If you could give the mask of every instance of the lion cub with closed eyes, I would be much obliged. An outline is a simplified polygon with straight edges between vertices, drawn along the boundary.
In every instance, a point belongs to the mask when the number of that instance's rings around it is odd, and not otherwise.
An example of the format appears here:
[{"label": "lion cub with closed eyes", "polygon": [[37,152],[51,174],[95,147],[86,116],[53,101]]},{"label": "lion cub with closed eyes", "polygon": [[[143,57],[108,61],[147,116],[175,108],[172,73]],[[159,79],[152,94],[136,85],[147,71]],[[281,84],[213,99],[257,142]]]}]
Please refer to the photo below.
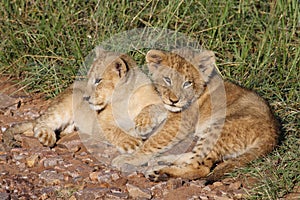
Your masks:
[{"label": "lion cub with closed eyes", "polygon": [[[134,117],[145,107],[151,104],[153,108],[157,107],[160,111],[162,106],[161,101],[154,89],[148,77],[140,71],[134,60],[129,55],[106,51],[98,46],[94,51],[95,57],[87,77],[87,81],[77,81],[65,91],[56,97],[44,114],[32,121],[15,125],[4,132],[3,136],[4,144],[11,146],[18,145],[14,139],[14,135],[21,133],[27,132],[37,138],[43,145],[52,147],[56,144],[57,138],[57,133],[66,134],[73,132],[75,127],[82,133],[97,137],[98,140],[106,142],[113,145],[122,153],[130,153],[136,150],[142,143],[142,139],[148,137],[144,135],[137,135],[134,130]],[[166,117],[161,111],[162,115],[156,117],[156,122],[159,123]]]}]

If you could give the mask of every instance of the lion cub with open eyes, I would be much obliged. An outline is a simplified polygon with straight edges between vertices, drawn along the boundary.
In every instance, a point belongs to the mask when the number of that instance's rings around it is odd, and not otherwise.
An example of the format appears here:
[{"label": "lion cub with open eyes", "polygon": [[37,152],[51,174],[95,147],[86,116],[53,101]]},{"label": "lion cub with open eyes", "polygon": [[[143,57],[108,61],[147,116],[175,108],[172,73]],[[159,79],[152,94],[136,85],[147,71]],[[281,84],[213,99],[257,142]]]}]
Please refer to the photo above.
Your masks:
[{"label": "lion cub with open eyes", "polygon": [[[12,146],[16,144],[13,139],[14,135],[20,133],[28,132],[38,138],[41,143],[46,146],[54,146],[56,142],[56,133],[67,134],[73,132],[75,127],[82,133],[97,136],[98,140],[102,138],[110,144],[114,145],[122,153],[131,153],[140,146],[145,135],[136,135],[134,128],[134,117],[145,107],[151,104],[153,108],[158,107],[157,109],[161,111],[162,107],[161,101],[154,89],[148,77],[140,71],[132,58],[127,55],[106,51],[100,48],[95,48],[96,55],[88,75],[88,81],[77,81],[64,92],[55,98],[45,113],[35,120],[29,122],[18,124],[8,129],[3,135],[4,143],[8,146]],[[164,114],[160,111],[161,116],[155,117],[158,124],[164,119]]]},{"label": "lion cub with open eyes", "polygon": [[[153,135],[138,149],[131,155],[120,155],[112,163],[120,167],[125,163],[135,165],[144,164],[150,157],[155,155],[157,163],[162,163],[147,171],[147,176],[153,181],[165,180],[171,177],[180,177],[189,179],[206,178],[210,181],[218,180],[226,172],[228,172],[270,152],[276,146],[279,132],[276,121],[265,101],[256,94],[227,81],[223,81],[217,72],[215,66],[215,57],[213,52],[207,51],[198,52],[185,49],[174,53],[152,50],[147,53],[146,58],[151,78],[156,89],[169,113],[164,126]],[[192,134],[197,143],[191,145],[192,150],[178,154],[163,156],[159,154]],[[142,130],[149,125],[142,122],[154,120],[146,113],[150,111],[146,109],[137,118],[136,130]],[[152,141],[152,145],[145,145]]]}]

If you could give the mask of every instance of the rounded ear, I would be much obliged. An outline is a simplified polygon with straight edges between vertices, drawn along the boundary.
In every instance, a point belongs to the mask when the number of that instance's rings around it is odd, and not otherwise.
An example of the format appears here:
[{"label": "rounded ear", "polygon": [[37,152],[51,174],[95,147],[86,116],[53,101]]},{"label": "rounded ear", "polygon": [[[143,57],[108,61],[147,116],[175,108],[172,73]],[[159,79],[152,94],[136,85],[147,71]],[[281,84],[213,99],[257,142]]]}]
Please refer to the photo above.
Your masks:
[{"label": "rounded ear", "polygon": [[130,63],[127,63],[127,60],[125,59],[121,56],[117,58],[113,61],[111,67],[112,65],[112,71],[113,71],[118,74],[118,75],[120,78],[124,77],[127,73],[128,72]]},{"label": "rounded ear", "polygon": [[126,54],[121,54],[120,57],[120,59],[122,59],[124,63],[125,63],[129,70],[130,67],[131,68],[138,67],[134,59],[128,55]]},{"label": "rounded ear", "polygon": [[147,52],[146,57],[146,61],[147,63],[151,63],[151,62],[153,63],[160,64],[163,59],[164,59],[166,55],[163,51],[157,50],[151,50]]}]

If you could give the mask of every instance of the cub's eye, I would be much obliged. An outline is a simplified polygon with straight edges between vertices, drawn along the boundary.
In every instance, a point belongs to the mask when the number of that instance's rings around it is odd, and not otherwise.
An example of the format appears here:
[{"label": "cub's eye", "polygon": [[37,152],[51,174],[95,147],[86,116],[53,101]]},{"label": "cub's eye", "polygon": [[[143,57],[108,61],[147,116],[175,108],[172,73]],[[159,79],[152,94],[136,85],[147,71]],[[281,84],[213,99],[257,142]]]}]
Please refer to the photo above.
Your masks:
[{"label": "cub's eye", "polygon": [[96,78],[94,84],[97,85],[103,80],[100,78]]},{"label": "cub's eye", "polygon": [[163,77],[163,81],[164,80],[166,84],[170,86],[171,84],[171,79],[168,77]]},{"label": "cub's eye", "polygon": [[185,88],[185,89],[193,85],[193,83],[191,81],[187,81],[183,83],[183,88]]}]

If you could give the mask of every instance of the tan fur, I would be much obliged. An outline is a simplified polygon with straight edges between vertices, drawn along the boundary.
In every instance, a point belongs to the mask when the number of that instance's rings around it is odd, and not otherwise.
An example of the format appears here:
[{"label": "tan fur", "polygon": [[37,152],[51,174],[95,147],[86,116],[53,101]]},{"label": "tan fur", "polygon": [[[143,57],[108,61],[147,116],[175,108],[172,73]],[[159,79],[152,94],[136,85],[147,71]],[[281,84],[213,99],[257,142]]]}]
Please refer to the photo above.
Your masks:
[{"label": "tan fur", "polygon": [[100,48],[95,48],[96,57],[88,74],[88,81],[77,81],[64,92],[55,98],[45,113],[35,120],[29,122],[18,124],[10,128],[5,132],[3,137],[4,143],[8,146],[12,146],[17,144],[13,140],[14,135],[28,131],[37,138],[44,146],[54,146],[57,140],[56,133],[67,134],[74,131],[74,128],[79,129],[80,132],[94,135],[105,140],[114,145],[122,152],[132,152],[141,144],[143,135],[136,134],[134,130],[134,117],[145,107],[151,104],[158,104],[161,102],[154,89],[150,81],[137,67],[135,63],[129,56],[111,52],[107,52]]},{"label": "tan fur", "polygon": [[[195,124],[195,135],[199,138],[192,151],[177,155],[173,155],[158,157],[158,160],[169,164],[165,166],[159,166],[147,172],[147,176],[153,180],[164,180],[170,177],[179,177],[191,179],[203,178],[208,175],[207,179],[211,181],[219,179],[224,173],[228,172],[270,152],[277,143],[278,133],[279,132],[276,121],[265,101],[255,93],[245,89],[226,81],[222,81],[215,68],[215,57],[212,51],[208,51],[196,52],[192,51],[172,53],[164,52],[156,50],[152,50],[147,53],[146,59],[151,76],[159,94],[166,108],[177,115],[180,113],[184,116],[190,115],[192,118],[181,118],[187,121],[181,122],[181,126],[188,123],[187,127]],[[161,130],[169,133],[166,138],[157,138],[157,140],[162,141],[168,144],[165,140],[173,140],[171,131],[181,131],[187,133],[186,129],[177,129],[178,121],[172,119],[174,114],[169,115],[165,125]],[[192,121],[196,112],[198,116],[196,124]],[[194,106],[198,107],[195,109],[188,109]],[[211,168],[216,164],[218,164],[215,169]],[[173,123],[168,121],[171,117]],[[185,59],[177,54],[185,56]],[[208,173],[213,169],[212,174]]]}]

